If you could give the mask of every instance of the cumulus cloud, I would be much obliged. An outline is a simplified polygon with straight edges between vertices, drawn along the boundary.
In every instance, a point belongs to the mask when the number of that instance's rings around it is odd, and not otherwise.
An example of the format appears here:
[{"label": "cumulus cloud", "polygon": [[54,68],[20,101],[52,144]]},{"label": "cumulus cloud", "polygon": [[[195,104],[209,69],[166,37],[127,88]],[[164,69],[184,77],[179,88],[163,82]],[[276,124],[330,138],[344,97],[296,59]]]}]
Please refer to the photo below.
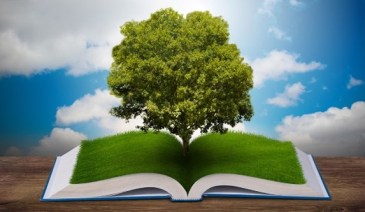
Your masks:
[{"label": "cumulus cloud", "polygon": [[96,89],[94,94],[87,94],[73,102],[70,106],[64,106],[57,109],[56,116],[56,120],[57,124],[66,125],[82,122],[88,121],[93,119],[97,119],[108,116],[109,111],[112,106],[117,106],[120,100],[114,96],[110,95],[108,90],[104,90]]},{"label": "cumulus cloud", "polygon": [[274,8],[277,4],[281,2],[281,0],[264,0],[261,6],[258,10],[258,13],[261,14],[267,15],[271,17],[274,16],[273,12]]},{"label": "cumulus cloud", "polygon": [[61,155],[65,153],[75,147],[79,145],[81,141],[87,139],[86,135],[83,134],[79,132],[77,132],[69,128],[54,128],[49,136],[46,136],[40,140],[38,146],[31,148],[30,155],[54,156]]},{"label": "cumulus cloud", "polygon": [[268,32],[273,34],[275,37],[275,38],[279,40],[290,41],[293,39],[285,33],[287,32],[285,32],[280,29],[276,27],[270,27],[268,30]]},{"label": "cumulus cloud", "polygon": [[297,73],[303,73],[315,70],[319,70],[325,68],[325,65],[321,63],[316,61],[312,61],[308,63],[298,61],[299,55],[294,53],[290,53],[285,51],[272,50],[269,54],[262,58],[258,58],[251,62],[250,63],[253,69],[254,73],[254,87],[262,86],[266,80],[270,80],[271,79],[276,80],[285,79],[286,75]]},{"label": "cumulus cloud", "polygon": [[[28,75],[39,70],[41,65],[39,62],[39,55],[33,52],[28,45],[21,41],[17,35],[12,31],[8,30],[6,31],[0,32],[0,76],[12,73],[13,74],[21,74]],[[34,61],[34,66],[30,69],[26,67],[27,63],[26,61]]]},{"label": "cumulus cloud", "polygon": [[112,60],[111,53],[112,47],[120,42],[122,38],[118,28],[125,22],[132,20],[138,21],[148,18],[151,13],[161,8],[172,7],[183,13],[203,9],[200,2],[193,0],[188,2],[163,0],[145,1],[141,0],[127,1],[112,0],[107,2],[82,0],[77,2],[69,0],[57,1],[42,1],[31,0],[27,1],[2,1],[0,9],[0,76],[13,75],[23,75],[27,76],[41,72],[64,68],[68,69],[67,73],[73,76],[78,76],[102,70],[108,70]]},{"label": "cumulus cloud", "polygon": [[281,107],[288,107],[296,105],[297,103],[300,99],[300,95],[304,93],[305,91],[305,86],[303,86],[301,82],[298,82],[291,85],[287,85],[285,88],[284,92],[282,93],[277,94],[275,97],[271,98],[268,99],[267,102],[269,104],[275,105]]},{"label": "cumulus cloud", "polygon": [[[259,7],[257,12],[260,14],[269,16],[270,18],[275,17],[274,11],[276,6],[281,3],[284,2],[284,3],[288,1],[276,0],[264,0],[261,6]],[[298,0],[289,0],[289,5],[295,7],[301,6],[305,4],[304,3]]]},{"label": "cumulus cloud", "polygon": [[[118,3],[113,7],[106,7],[105,3],[82,1],[76,2],[65,0],[67,1],[40,2],[34,1],[7,1],[3,2],[0,10],[0,76],[9,75],[24,75],[28,76],[39,72],[53,70],[60,68],[67,68],[69,75],[78,76],[92,72],[109,69],[111,62],[111,48],[120,41],[121,37],[118,30],[120,25],[127,20],[124,16],[132,13],[128,11],[123,11],[126,7],[121,6],[122,2],[108,2],[108,4]],[[146,11],[140,12],[136,12],[135,17],[140,17]],[[132,2],[130,7],[137,7]],[[92,42],[94,45],[87,45]]]},{"label": "cumulus cloud", "polygon": [[350,77],[349,81],[347,85],[347,89],[350,89],[354,87],[362,85],[364,82],[362,80],[354,78],[354,77],[350,75]]},{"label": "cumulus cloud", "polygon": [[114,96],[112,96],[108,90],[102,90],[98,89],[92,94],[87,94],[82,97],[78,99],[69,106],[64,106],[57,109],[56,116],[56,124],[61,125],[67,126],[72,124],[88,122],[89,121],[95,121],[99,127],[106,130],[109,133],[114,133],[135,130],[137,125],[138,126],[143,124],[142,118],[138,117],[134,119],[129,120],[129,122],[113,116],[109,114],[109,110],[114,106],[120,105],[120,100]]},{"label": "cumulus cloud", "polygon": [[276,131],[278,132],[280,139],[286,140],[290,140],[302,150],[317,156],[365,156],[365,102],[359,101],[352,104],[351,108],[346,107],[342,108],[331,107],[327,111],[308,114],[300,116],[288,116],[284,118],[281,124],[276,127]]},{"label": "cumulus cloud", "polygon": [[[87,94],[76,100],[69,106],[63,106],[59,108],[56,113],[56,124],[59,126],[69,126],[75,124],[89,122],[94,122],[99,128],[104,129],[106,134],[111,134],[134,130],[136,129],[136,126],[142,125],[143,121],[140,117],[132,119],[128,122],[124,120],[114,117],[109,114],[111,107],[118,105],[120,100],[114,96],[110,95],[109,90],[104,90],[96,89],[93,94]],[[80,141],[87,139],[87,136],[79,132],[77,132],[69,128],[60,128],[58,127],[53,129],[51,133],[40,140],[38,146],[31,148],[30,155],[46,155],[50,156],[61,155],[80,144]],[[17,154],[19,151],[15,148],[9,148],[6,154]]]},{"label": "cumulus cloud", "polygon": [[137,126],[141,126],[143,125],[143,121],[141,117],[139,116],[133,119],[128,120],[117,118],[113,116],[109,115],[109,116],[97,120],[97,124],[102,128],[106,130],[106,132],[111,134],[125,132],[135,130],[137,130]]},{"label": "cumulus cloud", "polygon": [[67,73],[74,76],[78,76],[96,71],[109,69],[112,60],[111,57],[111,50],[112,46],[109,44],[100,44],[93,46],[87,46],[87,39],[78,35],[59,35],[53,38],[47,38],[44,40],[31,42],[21,38],[17,33],[11,30],[2,31],[0,29],[0,76],[13,75],[23,75],[27,76],[47,70],[54,70],[60,68],[67,68],[68,72]]},{"label": "cumulus cloud", "polygon": [[[245,132],[246,130],[243,122],[239,123],[238,123],[233,127],[227,124],[222,125],[229,130],[227,131],[240,132]],[[201,131],[200,130],[196,130],[193,134],[190,140],[191,141],[192,141],[201,135],[202,135]],[[179,137],[180,141],[182,140]]]},{"label": "cumulus cloud", "polygon": [[304,3],[298,0],[291,0],[289,1],[290,5],[295,6],[302,6],[303,4]]},{"label": "cumulus cloud", "polygon": [[224,126],[228,128],[228,130],[236,132],[243,132],[247,131],[245,129],[245,127],[243,123],[239,123],[237,124],[233,127],[231,127],[230,125],[226,125]]},{"label": "cumulus cloud", "polygon": [[310,81],[308,82],[312,84],[313,84],[317,82],[317,79],[314,77],[312,77]]}]

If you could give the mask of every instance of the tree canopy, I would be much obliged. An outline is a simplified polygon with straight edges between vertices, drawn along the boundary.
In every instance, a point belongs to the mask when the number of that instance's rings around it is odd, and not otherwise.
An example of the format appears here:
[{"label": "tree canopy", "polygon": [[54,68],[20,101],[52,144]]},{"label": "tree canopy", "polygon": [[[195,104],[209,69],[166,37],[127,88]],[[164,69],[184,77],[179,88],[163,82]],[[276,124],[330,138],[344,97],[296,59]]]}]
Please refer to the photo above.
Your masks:
[{"label": "tree canopy", "polygon": [[126,22],[121,28],[121,34],[124,36],[120,44],[115,46],[112,51],[113,61],[108,79],[108,85],[113,95],[123,98],[120,105],[111,109],[111,115],[126,119],[130,119],[140,115],[143,119],[142,130],[152,129],[157,130],[166,129],[182,138],[185,156],[188,151],[189,141],[194,131],[199,129],[203,132],[213,131],[222,133],[226,132],[225,123],[233,126],[244,120],[250,120],[253,114],[253,108],[251,104],[249,90],[253,87],[252,70],[240,55],[240,51],[235,44],[229,44],[228,23],[220,17],[214,17],[208,12],[192,12],[184,16],[170,8],[157,11],[152,14],[148,20]]}]

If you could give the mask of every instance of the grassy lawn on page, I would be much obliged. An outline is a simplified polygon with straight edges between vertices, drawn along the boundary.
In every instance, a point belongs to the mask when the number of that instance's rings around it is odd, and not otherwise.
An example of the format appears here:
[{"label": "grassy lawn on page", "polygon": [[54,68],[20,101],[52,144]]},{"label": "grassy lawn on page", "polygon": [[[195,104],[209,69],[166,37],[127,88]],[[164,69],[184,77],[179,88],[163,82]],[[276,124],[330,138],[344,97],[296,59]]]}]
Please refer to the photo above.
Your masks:
[{"label": "grassy lawn on page", "polygon": [[199,137],[191,143],[189,159],[189,179],[191,184],[200,178],[207,175],[215,173],[228,173],[244,175],[276,181],[295,184],[303,184],[305,181],[299,161],[298,161],[294,147],[291,142],[282,142],[264,137],[259,135],[240,133],[228,133],[224,134],[214,133]]},{"label": "grassy lawn on page", "polygon": [[171,177],[180,182],[187,191],[189,190],[195,181],[204,176],[215,173],[231,173],[244,175],[282,182],[288,183],[299,184],[306,183],[293,146],[290,142],[282,142],[261,136],[249,134],[231,132],[224,134],[211,133],[197,138],[190,145],[190,152],[187,158],[183,156],[182,147],[178,140],[172,135],[165,133],[159,133],[135,131],[97,139],[90,141],[82,141],[81,148],[71,181],[71,183],[86,183],[134,173],[160,173]]}]

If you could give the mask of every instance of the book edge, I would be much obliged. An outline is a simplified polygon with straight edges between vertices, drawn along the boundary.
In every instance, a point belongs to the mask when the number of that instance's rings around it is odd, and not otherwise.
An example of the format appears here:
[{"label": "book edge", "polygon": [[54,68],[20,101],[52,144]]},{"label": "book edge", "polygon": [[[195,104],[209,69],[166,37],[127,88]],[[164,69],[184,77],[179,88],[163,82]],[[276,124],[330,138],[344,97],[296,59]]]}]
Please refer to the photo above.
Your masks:
[{"label": "book edge", "polygon": [[49,182],[54,171],[54,169],[58,158],[57,156],[53,163],[52,169],[48,177],[42,192],[41,196],[40,201],[44,201],[47,199],[45,198],[44,197],[49,185]]},{"label": "book edge", "polygon": [[151,196],[145,195],[147,196],[140,196],[136,197],[130,196],[126,197],[114,196],[94,197],[82,198],[60,198],[54,199],[52,198],[42,199],[42,202],[67,202],[86,201],[105,201],[124,200],[148,200],[167,199],[171,199],[170,196]]},{"label": "book edge", "polygon": [[327,185],[323,178],[323,177],[320,170],[319,169],[315,159],[314,158],[312,154],[310,154],[310,156],[320,178],[320,180],[322,184],[327,195],[327,199],[330,200],[332,199],[332,197],[331,193],[330,193]]},{"label": "book edge", "polygon": [[231,198],[243,198],[262,199],[284,199],[303,200],[330,200],[330,198],[328,197],[308,196],[295,196],[277,195],[269,195],[271,194],[263,195],[258,195],[250,194],[252,195],[244,194],[206,194],[208,195],[203,195],[203,197],[212,197]]}]

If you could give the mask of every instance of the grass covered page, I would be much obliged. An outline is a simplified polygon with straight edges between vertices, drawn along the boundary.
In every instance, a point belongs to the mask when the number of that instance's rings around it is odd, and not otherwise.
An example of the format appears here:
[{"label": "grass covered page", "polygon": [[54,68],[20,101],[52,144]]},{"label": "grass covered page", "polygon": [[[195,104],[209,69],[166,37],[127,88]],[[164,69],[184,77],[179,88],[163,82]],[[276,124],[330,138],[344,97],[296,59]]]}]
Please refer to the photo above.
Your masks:
[{"label": "grass covered page", "polygon": [[293,146],[291,142],[282,142],[257,135],[238,133],[215,134],[215,133],[204,135],[194,140],[190,145],[190,151],[187,157],[183,156],[181,143],[172,135],[165,133],[156,133],[131,132],[103,138],[90,141],[83,141],[81,145],[57,159],[41,200],[48,201],[81,200],[86,199],[121,199],[170,198],[174,200],[190,201],[201,200],[203,196],[254,197],[327,199],[329,196],[311,156],[306,154]]}]

